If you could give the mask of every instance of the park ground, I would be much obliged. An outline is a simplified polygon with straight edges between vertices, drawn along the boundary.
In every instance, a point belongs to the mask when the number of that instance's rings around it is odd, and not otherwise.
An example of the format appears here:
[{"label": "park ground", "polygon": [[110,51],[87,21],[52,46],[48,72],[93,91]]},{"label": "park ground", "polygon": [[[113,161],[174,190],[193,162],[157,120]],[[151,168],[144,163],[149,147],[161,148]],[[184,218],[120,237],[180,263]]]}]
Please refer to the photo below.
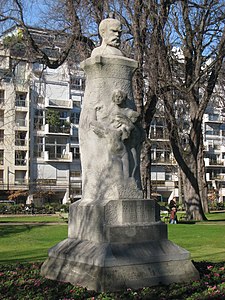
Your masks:
[{"label": "park ground", "polygon": [[163,300],[172,299],[194,299],[225,299],[225,241],[224,237],[225,227],[225,212],[215,212],[207,215],[209,221],[186,224],[168,225],[169,239],[184,248],[190,251],[193,262],[200,274],[200,280],[186,283],[174,284],[167,286],[143,287],[138,290],[127,289],[116,293],[97,293],[94,291],[88,291],[85,287],[77,286],[73,286],[68,283],[56,282],[41,277],[40,272],[41,265],[47,257],[47,252],[50,247],[67,237],[67,220],[66,215],[54,215],[1,216],[0,219],[0,289],[0,299],[5,300],[23,300],[27,299],[42,300],[103,299],[107,300],[114,299],[159,299]]}]

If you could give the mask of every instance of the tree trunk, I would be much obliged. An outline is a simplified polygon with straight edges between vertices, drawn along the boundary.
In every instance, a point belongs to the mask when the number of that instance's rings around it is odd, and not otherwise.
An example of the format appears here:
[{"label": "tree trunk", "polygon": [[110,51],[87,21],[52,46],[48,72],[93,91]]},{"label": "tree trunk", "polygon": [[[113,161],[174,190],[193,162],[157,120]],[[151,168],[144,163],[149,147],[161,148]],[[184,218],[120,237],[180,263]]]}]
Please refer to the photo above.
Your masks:
[{"label": "tree trunk", "polygon": [[198,160],[197,158],[198,166],[198,171],[197,175],[198,179],[200,196],[201,201],[204,214],[209,212],[208,205],[208,200],[207,193],[208,195],[207,186],[205,170],[204,155],[203,149],[204,149],[203,141],[203,137],[201,132],[199,151],[198,152]]},{"label": "tree trunk", "polygon": [[198,163],[196,163],[191,155],[189,155],[189,163],[188,167],[191,171],[192,172],[188,173],[182,171],[182,177],[184,193],[185,207],[188,220],[196,220],[200,221],[203,220],[207,220],[207,219],[204,214],[202,204],[201,196],[202,192],[200,188],[202,185],[202,176],[200,182],[198,181],[199,177],[198,172]]},{"label": "tree trunk", "polygon": [[151,146],[149,141],[147,140],[146,139],[143,143],[142,147],[141,156],[141,177],[143,192],[143,198],[145,199],[150,198],[151,192],[151,174],[150,170],[151,162]]}]

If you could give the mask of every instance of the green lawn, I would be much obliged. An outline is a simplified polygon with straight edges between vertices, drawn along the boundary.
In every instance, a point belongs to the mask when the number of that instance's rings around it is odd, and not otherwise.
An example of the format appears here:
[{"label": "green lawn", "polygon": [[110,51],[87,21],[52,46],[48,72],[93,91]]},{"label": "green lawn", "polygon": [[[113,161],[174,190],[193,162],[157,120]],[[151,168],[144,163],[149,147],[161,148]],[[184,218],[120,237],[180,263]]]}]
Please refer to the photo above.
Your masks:
[{"label": "green lawn", "polygon": [[170,224],[168,225],[169,239],[187,250],[191,252],[191,258],[196,261],[203,261],[201,260],[216,262],[221,261],[225,261],[225,224],[218,225],[212,224],[205,224],[197,223],[192,225],[190,224],[180,224],[176,225]]},{"label": "green lawn", "polygon": [[[20,217],[0,218],[0,223],[2,219],[7,222],[37,222],[36,225],[29,224],[27,225],[15,225],[5,224],[0,226],[0,263],[14,262],[19,261],[23,262],[30,261],[43,261],[47,256],[48,249],[67,237],[67,223],[63,222],[58,216],[26,216],[24,217]],[[216,213],[214,214],[210,214],[208,222],[199,222],[195,224],[186,224],[168,225],[169,239],[184,248],[190,251],[192,260],[201,261],[203,260],[215,262],[221,261],[225,261],[225,213]],[[62,222],[61,224],[49,225],[37,224],[41,222]]]},{"label": "green lawn", "polygon": [[20,261],[20,262],[37,261],[43,261],[47,256],[48,249],[53,246],[60,241],[67,237],[67,224],[63,225],[10,225],[4,225],[0,226],[0,263],[8,263]]},{"label": "green lawn", "polygon": [[37,216],[33,215],[19,215],[17,216],[1,216],[0,219],[0,223],[11,223],[11,222],[15,223],[19,223],[23,222],[28,223],[38,222],[49,223],[54,222],[52,223],[59,222],[59,223],[63,222],[63,218],[57,215],[42,216],[42,215]]}]

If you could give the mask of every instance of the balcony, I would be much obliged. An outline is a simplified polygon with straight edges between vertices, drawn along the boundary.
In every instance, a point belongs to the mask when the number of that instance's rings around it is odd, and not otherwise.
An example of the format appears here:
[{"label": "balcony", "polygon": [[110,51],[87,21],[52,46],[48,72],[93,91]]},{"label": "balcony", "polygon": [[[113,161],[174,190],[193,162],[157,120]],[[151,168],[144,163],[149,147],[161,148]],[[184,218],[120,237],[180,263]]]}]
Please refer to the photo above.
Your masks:
[{"label": "balcony", "polygon": [[44,154],[44,161],[49,161],[66,162],[72,162],[73,158],[72,156],[72,152],[64,153],[54,153],[47,151],[45,151]]},{"label": "balcony", "polygon": [[16,100],[15,102],[15,106],[21,108],[26,108],[27,106],[27,101],[25,100]]},{"label": "balcony", "polygon": [[15,161],[15,166],[26,166],[27,164],[27,160],[24,158],[16,158]]},{"label": "balcony", "polygon": [[25,139],[16,139],[15,141],[15,145],[18,146],[27,146],[27,140]]},{"label": "balcony", "polygon": [[26,127],[27,125],[27,121],[24,119],[16,119],[15,122],[17,127]]},{"label": "balcony", "polygon": [[168,135],[164,132],[151,132],[150,135],[150,139],[163,140],[168,140]]},{"label": "balcony", "polygon": [[70,135],[71,133],[71,127],[66,125],[58,126],[53,125],[45,124],[45,134],[55,134],[59,135],[57,134],[64,135]]},{"label": "balcony", "polygon": [[208,114],[210,115],[206,115],[205,118],[205,122],[210,123],[222,123],[224,122],[224,118],[220,115],[218,114],[212,115]]},{"label": "balcony", "polygon": [[48,108],[55,108],[72,109],[73,107],[73,101],[71,99],[65,100],[60,100],[45,98],[45,107]]},{"label": "balcony", "polygon": [[152,160],[151,160],[153,164],[160,164],[173,165],[171,164],[175,165],[176,163],[177,162],[173,159],[166,158],[160,157],[158,158],[152,158]]},{"label": "balcony", "polygon": [[29,182],[25,179],[21,178],[16,179],[18,178],[15,178],[15,185],[27,185],[28,183]]},{"label": "balcony", "polygon": [[208,166],[220,166],[220,167],[225,165],[225,162],[221,160],[217,159],[219,160],[216,159],[204,158],[206,168]]}]

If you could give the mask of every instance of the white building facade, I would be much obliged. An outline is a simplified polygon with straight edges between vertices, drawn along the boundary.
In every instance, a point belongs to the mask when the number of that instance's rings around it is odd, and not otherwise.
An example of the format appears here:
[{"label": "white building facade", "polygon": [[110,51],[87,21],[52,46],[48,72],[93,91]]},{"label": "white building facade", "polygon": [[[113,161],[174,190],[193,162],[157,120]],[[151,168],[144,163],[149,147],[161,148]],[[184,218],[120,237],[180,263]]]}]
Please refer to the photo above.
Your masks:
[{"label": "white building facade", "polygon": [[[19,202],[43,204],[47,202],[53,202],[65,203],[81,198],[81,173],[78,132],[79,119],[85,83],[84,74],[78,69],[70,67],[65,63],[57,69],[44,68],[42,64],[29,62],[18,57],[14,57],[2,48],[0,55],[0,168],[0,199],[7,199],[8,195],[17,192]],[[15,67],[12,72],[13,63]]]}]

